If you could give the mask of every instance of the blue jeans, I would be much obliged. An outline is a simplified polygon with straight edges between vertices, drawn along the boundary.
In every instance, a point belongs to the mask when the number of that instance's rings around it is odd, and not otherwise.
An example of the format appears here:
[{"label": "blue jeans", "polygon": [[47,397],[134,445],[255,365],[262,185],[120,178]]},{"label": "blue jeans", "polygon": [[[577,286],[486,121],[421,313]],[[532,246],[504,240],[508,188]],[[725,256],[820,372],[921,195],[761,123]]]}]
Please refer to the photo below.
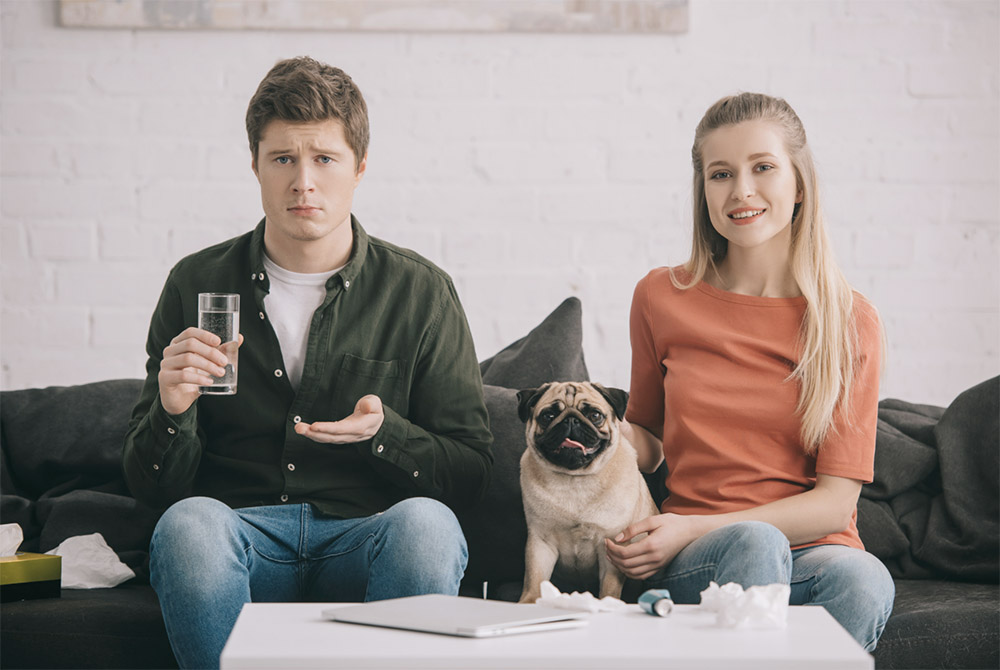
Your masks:
[{"label": "blue jeans", "polygon": [[233,509],[212,498],[194,497],[177,502],[164,513],[154,531],[150,548],[150,580],[159,598],[171,646],[181,668],[218,668],[222,649],[245,602],[331,601],[368,601],[428,593],[457,594],[467,561],[467,547],[460,525],[449,507],[428,498],[409,498],[374,516],[352,519],[335,519],[322,516],[310,505],[283,505]]},{"label": "blue jeans", "polygon": [[869,652],[873,651],[892,610],[895,592],[891,576],[881,561],[865,551],[841,545],[821,545],[791,551],[785,534],[769,524],[751,521],[735,523],[710,532],[684,548],[666,568],[645,582],[646,588],[668,588],[675,603],[684,604],[699,604],[701,592],[713,581],[721,586],[733,581],[744,587],[777,583],[790,584],[790,605],[821,605]]}]

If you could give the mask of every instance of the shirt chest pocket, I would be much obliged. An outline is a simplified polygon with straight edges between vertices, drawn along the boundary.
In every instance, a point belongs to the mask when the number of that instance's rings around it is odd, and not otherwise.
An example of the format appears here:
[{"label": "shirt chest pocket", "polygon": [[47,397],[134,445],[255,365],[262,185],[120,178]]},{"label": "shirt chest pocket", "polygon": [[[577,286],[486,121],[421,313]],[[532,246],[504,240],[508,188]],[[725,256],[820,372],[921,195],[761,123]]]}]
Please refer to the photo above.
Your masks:
[{"label": "shirt chest pocket", "polygon": [[383,403],[391,407],[398,412],[405,413],[405,408],[400,405],[408,395],[403,362],[399,360],[378,360],[362,358],[351,354],[345,354],[342,365],[340,384],[342,388],[350,390],[350,395],[357,399],[365,395],[371,394],[379,396]]}]

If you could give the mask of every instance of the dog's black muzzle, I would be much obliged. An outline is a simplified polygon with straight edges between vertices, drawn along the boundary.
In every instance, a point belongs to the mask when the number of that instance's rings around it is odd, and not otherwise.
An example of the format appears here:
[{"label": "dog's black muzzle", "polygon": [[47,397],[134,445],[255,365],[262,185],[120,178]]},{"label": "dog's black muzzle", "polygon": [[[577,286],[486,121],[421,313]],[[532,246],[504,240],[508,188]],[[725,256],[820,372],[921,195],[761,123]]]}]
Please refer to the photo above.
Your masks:
[{"label": "dog's black muzzle", "polygon": [[610,438],[602,434],[594,425],[575,409],[568,409],[562,416],[553,421],[545,432],[536,438],[535,446],[547,460],[560,467],[570,470],[578,470],[586,467],[609,446]]}]

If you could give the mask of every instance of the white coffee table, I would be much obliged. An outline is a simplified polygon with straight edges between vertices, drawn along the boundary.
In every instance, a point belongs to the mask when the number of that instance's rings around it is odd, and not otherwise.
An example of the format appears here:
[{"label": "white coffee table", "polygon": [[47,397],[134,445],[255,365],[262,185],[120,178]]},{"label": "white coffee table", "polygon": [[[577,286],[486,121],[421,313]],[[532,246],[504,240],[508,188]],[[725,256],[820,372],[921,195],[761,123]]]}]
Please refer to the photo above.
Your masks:
[{"label": "white coffee table", "polygon": [[222,653],[222,670],[292,668],[377,668],[398,670],[406,668],[516,669],[683,668],[731,670],[829,669],[846,670],[872,670],[873,658],[821,607],[790,607],[787,628],[779,630],[725,629],[714,626],[714,615],[700,611],[697,606],[677,606],[668,618],[648,616],[633,604],[624,612],[594,614],[586,627],[485,639],[462,638],[325,621],[320,611],[338,604],[310,603],[253,603],[245,605]]}]

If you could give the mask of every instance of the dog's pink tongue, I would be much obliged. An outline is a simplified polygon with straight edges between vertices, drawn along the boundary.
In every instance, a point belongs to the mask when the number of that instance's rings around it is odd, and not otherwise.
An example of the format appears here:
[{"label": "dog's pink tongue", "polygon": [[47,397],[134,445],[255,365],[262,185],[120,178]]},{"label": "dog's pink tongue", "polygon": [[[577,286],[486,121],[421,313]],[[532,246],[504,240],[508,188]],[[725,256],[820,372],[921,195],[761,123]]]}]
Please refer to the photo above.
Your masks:
[{"label": "dog's pink tongue", "polygon": [[582,451],[587,451],[584,445],[576,441],[566,438],[561,445],[562,448],[573,448],[578,449]]}]

